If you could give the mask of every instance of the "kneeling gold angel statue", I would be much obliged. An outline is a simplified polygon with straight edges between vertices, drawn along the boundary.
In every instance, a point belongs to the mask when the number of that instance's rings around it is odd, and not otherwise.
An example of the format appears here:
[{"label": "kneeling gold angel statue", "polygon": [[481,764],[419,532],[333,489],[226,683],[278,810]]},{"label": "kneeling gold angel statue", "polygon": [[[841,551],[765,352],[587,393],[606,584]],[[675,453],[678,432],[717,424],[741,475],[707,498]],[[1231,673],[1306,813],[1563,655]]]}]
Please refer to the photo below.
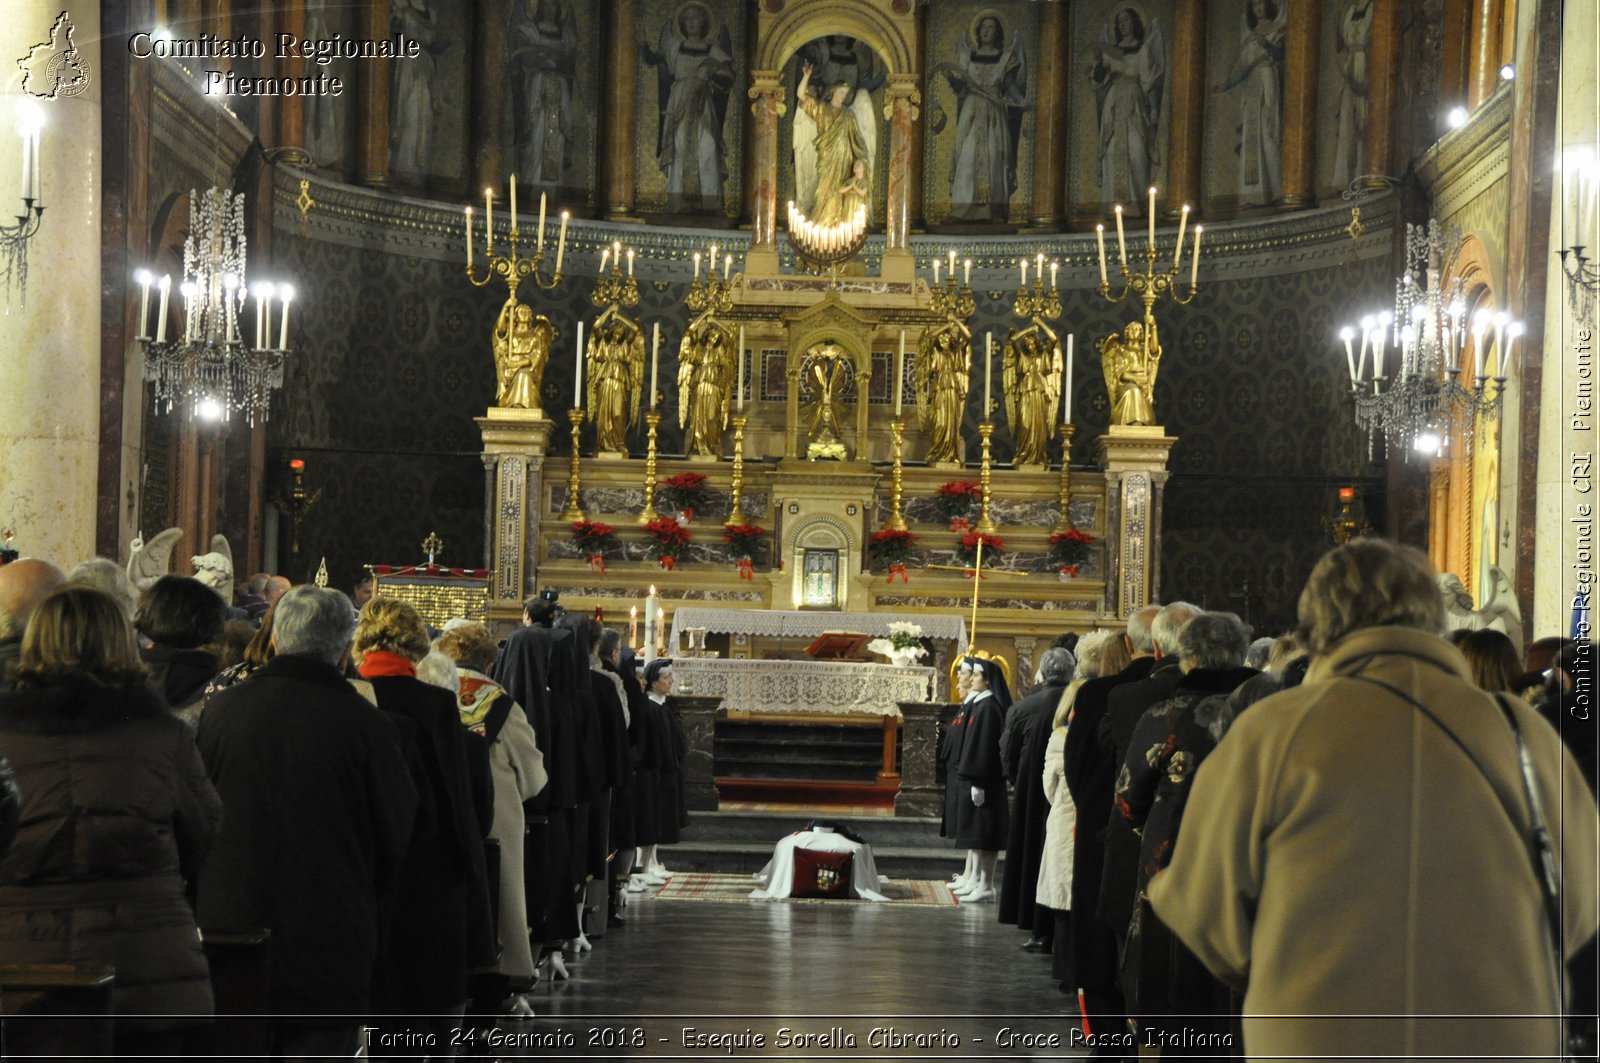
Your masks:
[{"label": "kneeling gold angel statue", "polygon": [[1154,319],[1147,316],[1146,320],[1129,322],[1120,335],[1114,332],[1100,342],[1104,377],[1111,403],[1111,425],[1155,425],[1153,394],[1162,354]]},{"label": "kneeling gold angel statue", "polygon": [[513,296],[503,307],[493,333],[493,348],[497,377],[497,407],[540,409],[539,392],[543,374],[554,335],[553,325],[545,315],[535,315],[530,305],[518,303]]}]

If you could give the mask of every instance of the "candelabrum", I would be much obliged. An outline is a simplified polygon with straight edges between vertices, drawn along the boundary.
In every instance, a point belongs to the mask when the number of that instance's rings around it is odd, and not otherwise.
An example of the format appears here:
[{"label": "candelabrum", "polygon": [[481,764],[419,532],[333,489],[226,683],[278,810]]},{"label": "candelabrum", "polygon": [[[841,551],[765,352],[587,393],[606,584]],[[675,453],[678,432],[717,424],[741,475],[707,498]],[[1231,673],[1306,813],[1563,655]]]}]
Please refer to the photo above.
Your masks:
[{"label": "candelabrum", "polygon": [[568,417],[571,427],[571,453],[567,486],[568,495],[566,503],[558,518],[566,523],[585,520],[585,513],[581,505],[581,472],[580,435],[585,413],[580,407],[568,410]]},{"label": "candelabrum", "polygon": [[729,516],[724,525],[744,525],[750,523],[742,508],[743,468],[743,445],[744,431],[749,418],[744,415],[736,415],[731,418],[733,430],[731,505]]},{"label": "candelabrum", "polygon": [[1013,303],[1014,314],[1025,319],[1036,317],[1051,319],[1060,318],[1062,308],[1056,283],[1057,262],[1049,262],[1050,280],[1047,289],[1044,279],[1045,261],[1042,253],[1035,257],[1035,277],[1030,287],[1027,277],[1029,261],[1025,258],[1020,260],[1021,282]]},{"label": "candelabrum", "polygon": [[485,267],[481,279],[474,267],[474,232],[473,207],[466,207],[466,275],[474,286],[485,287],[498,277],[508,285],[508,302],[515,304],[520,284],[530,277],[537,289],[554,289],[563,279],[564,250],[570,213],[562,211],[553,270],[547,274],[543,268],[546,255],[545,225],[547,198],[541,192],[538,227],[533,257],[525,257],[520,250],[521,235],[516,196],[516,175],[512,174],[510,185],[510,203],[509,254],[494,253],[494,214],[492,189],[485,189],[484,249]]},{"label": "candelabrum", "polygon": [[1061,534],[1074,530],[1075,526],[1069,514],[1070,490],[1070,464],[1075,426],[1069,422],[1058,426],[1062,444],[1062,454],[1060,474],[1060,516],[1057,524],[1053,530],[1053,534]]},{"label": "candelabrum", "polygon": [[857,256],[865,244],[868,233],[868,220],[866,208],[861,206],[846,220],[823,226],[807,219],[794,202],[788,204],[788,239],[800,260],[801,267],[811,272],[819,272],[826,267],[830,272],[830,277],[836,281],[836,266]]},{"label": "candelabrum", "polygon": [[701,280],[702,255],[698,252],[693,254],[694,274],[686,300],[686,306],[694,315],[710,310],[713,316],[731,311],[733,304],[731,288],[731,254],[724,254],[720,261],[722,275],[718,276],[718,246],[712,243],[705,279]]},{"label": "candelabrum", "polygon": [[936,258],[932,262],[934,280],[930,286],[931,308],[934,313],[941,314],[953,321],[966,319],[975,312],[976,305],[970,285],[970,260],[965,260],[966,280],[958,286],[955,276],[956,264],[955,253],[950,252],[948,275],[942,286],[939,280],[939,267],[942,261]]},{"label": "candelabrum", "polygon": [[637,520],[637,524],[644,525],[657,519],[659,515],[653,503],[657,482],[657,435],[662,416],[655,405],[655,396],[651,395],[652,406],[645,416],[647,428],[647,447],[644,492],[644,504]]},{"label": "candelabrum", "polygon": [[[620,241],[614,241],[603,253],[595,287],[590,296],[591,303],[598,308],[617,307],[633,307],[639,305],[639,291],[637,281],[633,275],[634,249],[626,250],[627,267],[625,276],[622,268],[623,248]],[[611,266],[610,272],[605,271],[609,259]]]},{"label": "candelabrum", "polygon": [[990,516],[991,492],[991,439],[994,429],[994,423],[989,417],[989,412],[985,410],[985,418],[978,426],[981,442],[980,484],[981,490],[981,508],[980,515],[975,527],[976,531],[983,534],[995,534],[999,528]]},{"label": "candelabrum", "polygon": [[1558,251],[1567,288],[1570,308],[1577,321],[1593,326],[1595,318],[1595,296],[1600,293],[1600,270],[1592,259],[1585,255],[1585,245],[1577,244]]},{"label": "candelabrum", "polygon": [[[1189,292],[1182,296],[1177,287],[1183,252],[1183,242],[1189,211],[1187,206],[1183,207],[1178,238],[1170,268],[1158,269],[1153,219],[1150,226],[1143,272],[1130,271],[1123,228],[1123,208],[1119,203],[1115,210],[1119,251],[1120,273],[1124,281],[1123,289],[1115,295],[1112,294],[1106,268],[1103,225],[1096,226],[1101,278],[1099,293],[1113,304],[1121,303],[1131,294],[1136,294],[1143,303],[1146,322],[1153,319],[1153,307],[1162,296],[1170,296],[1176,305],[1186,305],[1193,300],[1197,291],[1197,271],[1203,227],[1196,225],[1191,246]],[[1151,189],[1152,215],[1155,192]]]},{"label": "candelabrum", "polygon": [[41,183],[40,134],[44,119],[42,109],[32,99],[26,99],[23,108],[23,120],[19,131],[23,142],[21,195],[24,210],[16,216],[16,225],[0,224],[0,279],[9,293],[13,280],[25,301],[28,263],[28,243],[39,231],[43,210]]},{"label": "candelabrum", "polygon": [[903,487],[903,475],[902,459],[904,420],[896,418],[890,424],[893,447],[893,460],[891,477],[890,512],[883,525],[883,530],[904,531],[908,529],[902,511]]}]

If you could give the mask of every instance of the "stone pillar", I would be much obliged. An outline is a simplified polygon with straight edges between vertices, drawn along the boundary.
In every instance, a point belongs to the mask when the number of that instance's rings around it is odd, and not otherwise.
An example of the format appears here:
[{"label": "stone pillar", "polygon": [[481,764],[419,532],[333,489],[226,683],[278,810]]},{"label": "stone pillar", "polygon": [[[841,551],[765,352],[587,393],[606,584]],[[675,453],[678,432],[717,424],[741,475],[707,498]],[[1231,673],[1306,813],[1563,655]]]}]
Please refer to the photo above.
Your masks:
[{"label": "stone pillar", "polygon": [[1470,111],[1483,103],[1497,88],[1501,79],[1499,73],[1501,65],[1501,25],[1505,16],[1505,0],[1473,0],[1469,33],[1467,85],[1467,106]]},{"label": "stone pillar", "polygon": [[[1062,207],[1065,191],[1065,151],[1068,135],[1068,114],[1069,96],[1067,81],[1070,62],[1042,63],[1038,76],[1035,103],[1033,207],[1030,222],[1033,227],[1049,231],[1060,229],[1062,221]],[[1040,56],[1061,56],[1068,55],[1066,4],[1051,3],[1040,6]]]},{"label": "stone pillar", "polygon": [[486,509],[485,541],[489,544],[489,568],[492,573],[490,616],[495,619],[517,617],[534,581],[537,556],[543,462],[548,451],[552,423],[536,411],[491,407],[483,418],[475,418],[483,438],[482,458],[487,469],[493,467],[492,509]]},{"label": "stone pillar", "polygon": [[910,197],[912,188],[913,133],[921,100],[914,75],[891,75],[884,108],[890,123],[890,142],[887,160],[888,174],[886,249],[881,271],[884,278],[911,282],[915,274],[915,264],[909,248]]},{"label": "stone pillar", "polygon": [[[369,187],[384,188],[389,185],[389,142],[391,59],[372,57],[357,62],[357,118],[358,124],[356,171],[358,182]],[[362,38],[384,40],[389,36],[390,0],[367,0],[359,8],[358,25]]]},{"label": "stone pillar", "polygon": [[480,193],[484,187],[500,187],[507,177],[503,163],[503,112],[506,87],[502,76],[507,66],[505,29],[509,21],[506,0],[480,0],[476,7],[474,28],[475,50],[473,62],[469,66],[471,110],[470,181],[469,192]]},{"label": "stone pillar", "polygon": [[937,776],[937,758],[940,728],[944,719],[954,713],[954,706],[943,703],[915,702],[899,702],[903,720],[900,730],[900,753],[901,785],[895,799],[895,815],[911,817],[939,817],[943,811],[943,788]]},{"label": "stone pillar", "polygon": [[776,275],[779,269],[775,235],[777,188],[778,118],[787,111],[782,96],[782,76],[780,71],[751,71],[752,84],[748,92],[753,120],[749,128],[750,169],[747,184],[748,210],[752,226],[751,248],[747,255],[746,270],[751,273]]},{"label": "stone pillar", "polygon": [[[73,4],[74,43],[90,77],[80,95],[33,100],[46,120],[40,136],[41,199],[46,207],[38,233],[27,243],[27,285],[13,272],[8,291],[0,290],[8,311],[0,314],[0,349],[5,352],[5,384],[0,389],[0,453],[6,456],[0,480],[0,527],[14,529],[17,550],[68,566],[95,555],[99,464],[101,315],[102,37],[99,4]],[[13,63],[49,37],[63,4],[23,0],[7,6],[0,32],[0,53]],[[0,212],[11,221],[22,212],[18,139],[12,119],[22,98],[21,75],[13,65],[0,108],[7,117],[7,164],[0,171]],[[57,82],[46,55],[28,65],[30,92],[48,94]],[[122,289],[130,280],[119,276],[113,283]]]},{"label": "stone pillar", "polygon": [[634,144],[638,133],[635,127],[638,62],[635,0],[612,0],[609,4],[608,60],[605,64],[603,122],[604,149],[603,186],[607,217],[616,220],[631,217],[635,208]]},{"label": "stone pillar", "polygon": [[1107,491],[1107,538],[1108,548],[1105,609],[1108,616],[1123,619],[1157,598],[1160,549],[1160,506],[1166,480],[1169,453],[1177,438],[1167,436],[1161,426],[1112,426],[1098,442]]},{"label": "stone pillar", "polygon": [[1319,72],[1319,50],[1321,23],[1321,0],[1296,0],[1290,9],[1286,37],[1286,49],[1282,119],[1282,189],[1275,204],[1286,209],[1302,209],[1316,205],[1315,170],[1316,102]]},{"label": "stone pillar", "polygon": [[716,811],[720,803],[714,776],[714,738],[716,713],[722,699],[710,696],[673,695],[668,705],[677,712],[685,732],[689,750],[682,767],[686,794],[686,808],[691,811]]},{"label": "stone pillar", "polygon": [[1181,207],[1187,203],[1198,209],[1201,197],[1201,166],[1203,155],[1203,123],[1206,93],[1206,0],[1187,0],[1175,6],[1172,40],[1172,93],[1167,175],[1168,190],[1165,215],[1169,220],[1181,214]]},{"label": "stone pillar", "polygon": [[[304,98],[297,94],[277,97],[277,146],[304,146],[305,140]],[[303,39],[305,32],[305,13],[304,0],[287,0],[276,8],[276,18],[279,30]],[[305,76],[307,64],[304,60],[285,59],[275,62],[274,71],[277,75],[288,78]]]},{"label": "stone pillar", "polygon": [[[1390,173],[1396,90],[1401,39],[1398,3],[1374,3],[1372,7],[1372,24],[1368,58],[1368,87],[1367,122],[1363,168],[1366,175],[1381,175]],[[1386,187],[1380,180],[1369,183],[1375,189]]]}]

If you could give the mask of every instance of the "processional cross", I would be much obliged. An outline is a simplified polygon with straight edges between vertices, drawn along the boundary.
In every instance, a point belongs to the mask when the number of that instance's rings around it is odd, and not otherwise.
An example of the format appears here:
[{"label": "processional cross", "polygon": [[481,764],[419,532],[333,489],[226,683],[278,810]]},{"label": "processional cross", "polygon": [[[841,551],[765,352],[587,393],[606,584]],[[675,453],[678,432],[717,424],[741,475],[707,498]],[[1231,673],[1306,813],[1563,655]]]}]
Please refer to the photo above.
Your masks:
[{"label": "processional cross", "polygon": [[[925,568],[967,572],[973,581],[973,589],[971,609],[971,620],[969,624],[968,641],[969,646],[976,642],[977,620],[981,582],[991,573],[986,573],[983,566],[984,539],[981,534],[976,541],[975,556],[973,565],[951,565],[929,564]],[[1016,572],[1005,570],[993,570],[993,574],[1015,577],[1027,577],[1027,573]]]}]

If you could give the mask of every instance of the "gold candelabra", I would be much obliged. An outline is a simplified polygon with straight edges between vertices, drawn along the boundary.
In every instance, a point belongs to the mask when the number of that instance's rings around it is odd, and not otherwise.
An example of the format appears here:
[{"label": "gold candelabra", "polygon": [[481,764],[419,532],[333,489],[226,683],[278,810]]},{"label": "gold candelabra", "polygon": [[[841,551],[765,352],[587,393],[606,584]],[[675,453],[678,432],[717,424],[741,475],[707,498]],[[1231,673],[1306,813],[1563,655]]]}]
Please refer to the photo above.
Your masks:
[{"label": "gold candelabra", "polygon": [[742,508],[743,466],[743,435],[749,417],[742,415],[736,415],[731,418],[733,433],[731,508],[725,526],[749,524],[748,519]]},{"label": "gold candelabra", "polygon": [[1050,319],[1060,318],[1062,311],[1056,280],[1057,262],[1049,263],[1051,278],[1047,289],[1044,280],[1045,261],[1042,253],[1035,256],[1035,277],[1030,287],[1027,278],[1028,259],[1020,260],[1022,282],[1017,291],[1013,306],[1014,314],[1025,319],[1037,316]]},{"label": "gold candelabra", "polygon": [[1075,526],[1069,514],[1070,490],[1070,463],[1075,426],[1069,422],[1058,426],[1062,444],[1062,454],[1060,476],[1060,518],[1052,533],[1061,534],[1074,530]]},{"label": "gold candelabra", "polygon": [[1115,209],[1121,275],[1124,280],[1124,288],[1114,297],[1111,293],[1106,267],[1103,224],[1096,227],[1101,278],[1099,289],[1101,295],[1113,304],[1120,303],[1131,293],[1137,294],[1143,303],[1146,321],[1153,319],[1153,305],[1164,295],[1170,296],[1177,305],[1186,305],[1193,300],[1197,291],[1197,270],[1203,227],[1196,225],[1191,247],[1189,292],[1186,296],[1179,294],[1177,281],[1183,254],[1183,242],[1190,209],[1186,204],[1182,210],[1179,232],[1170,268],[1158,270],[1155,265],[1157,257],[1153,216],[1156,188],[1150,188],[1150,213],[1152,217],[1145,255],[1145,267],[1142,273],[1132,272],[1129,267],[1123,224],[1123,207],[1118,203]]},{"label": "gold candelabra", "polygon": [[478,287],[487,286],[497,277],[507,282],[509,302],[516,303],[518,290],[523,280],[531,278],[536,288],[548,290],[560,284],[563,279],[562,265],[570,213],[562,211],[553,272],[547,274],[542,270],[546,254],[545,236],[546,194],[541,194],[535,252],[531,258],[523,256],[519,250],[521,234],[516,204],[516,175],[512,174],[510,185],[510,205],[509,254],[494,254],[493,191],[485,189],[484,251],[486,266],[481,280],[474,268],[474,236],[473,207],[466,207],[466,236],[467,258],[465,271],[472,284]]},{"label": "gold candelabra", "polygon": [[985,410],[985,418],[978,426],[981,442],[980,484],[981,488],[981,513],[975,529],[981,534],[995,534],[999,528],[990,516],[991,494],[991,439],[994,429],[994,424]]},{"label": "gold candelabra", "polygon": [[[693,253],[694,275],[686,300],[686,307],[696,315],[710,309],[712,316],[729,312],[733,306],[731,287],[731,254],[725,254],[719,262],[717,245],[712,243],[705,280],[701,280],[700,272],[702,257],[699,252]],[[721,267],[721,278],[717,277],[719,263]]]},{"label": "gold candelabra", "polygon": [[644,525],[658,518],[659,515],[653,503],[657,480],[657,436],[661,415],[655,404],[655,396],[651,395],[652,406],[645,416],[647,427],[647,445],[644,504],[637,521],[639,525]]},{"label": "gold candelabra", "polygon": [[[623,248],[620,241],[613,241],[609,249],[603,252],[599,273],[594,290],[590,294],[591,303],[597,308],[616,307],[632,307],[639,305],[639,291],[637,282],[633,274],[634,249],[627,249],[627,268],[625,276],[622,268]],[[607,259],[611,260],[610,273],[606,272]]]},{"label": "gold candelabra", "polygon": [[883,526],[884,530],[903,531],[908,530],[902,511],[903,486],[902,473],[902,458],[904,419],[895,419],[890,423],[893,446],[893,459],[890,500],[891,510]]},{"label": "gold candelabra", "polygon": [[568,410],[568,418],[571,425],[571,453],[567,485],[568,493],[566,504],[558,518],[566,523],[585,520],[585,513],[581,505],[580,495],[581,487],[581,474],[580,435],[585,413],[580,407]]},{"label": "gold candelabra", "polygon": [[948,277],[942,286],[938,279],[939,259],[933,260],[934,272],[934,282],[930,285],[931,307],[933,311],[953,320],[963,320],[975,313],[976,305],[970,285],[970,259],[964,262],[968,280],[958,287],[955,276],[956,261],[953,251],[949,257]]}]

